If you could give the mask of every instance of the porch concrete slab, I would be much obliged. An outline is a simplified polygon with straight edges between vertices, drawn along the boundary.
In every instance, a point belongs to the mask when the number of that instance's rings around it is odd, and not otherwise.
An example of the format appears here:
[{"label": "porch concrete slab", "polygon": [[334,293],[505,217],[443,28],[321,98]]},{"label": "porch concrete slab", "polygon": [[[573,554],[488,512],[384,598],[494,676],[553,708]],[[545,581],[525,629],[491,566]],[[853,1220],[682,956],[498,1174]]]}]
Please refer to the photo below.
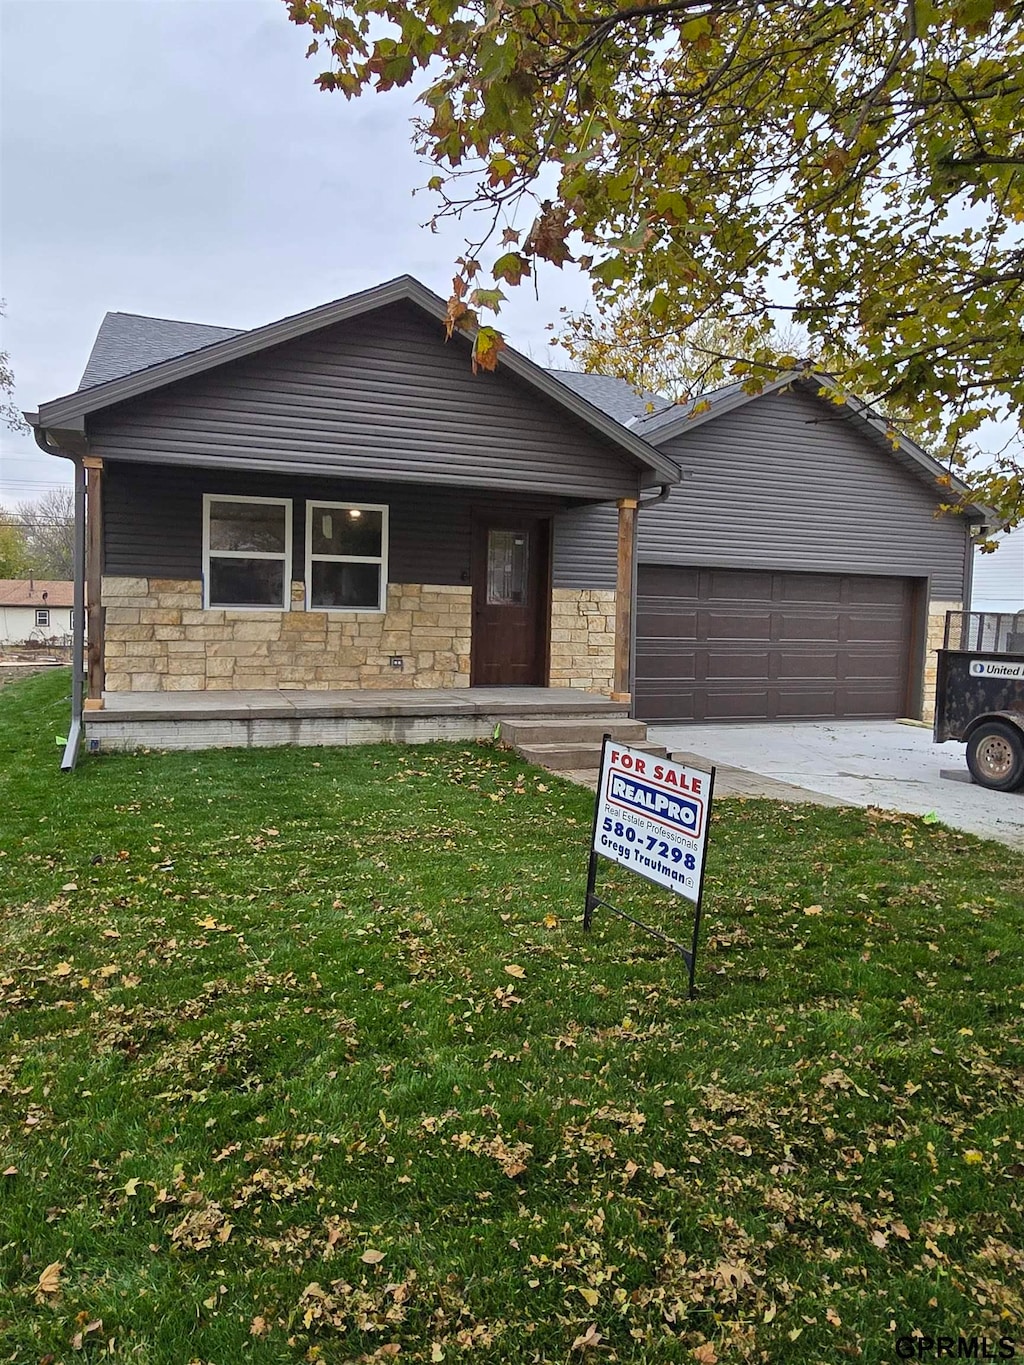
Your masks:
[{"label": "porch concrete slab", "polygon": [[106,693],[103,710],[89,713],[90,724],[112,724],[123,721],[216,720],[351,718],[417,716],[586,715],[627,716],[629,708],[602,695],[571,688],[472,687],[454,689],[390,689],[315,691],[285,690],[234,690],[191,692],[150,692]]},{"label": "porch concrete slab", "polygon": [[379,689],[360,691],[229,691],[108,694],[103,710],[86,712],[86,745],[90,752],[146,749],[191,750],[285,746],[338,746],[378,742],[421,743],[437,740],[475,741],[492,739],[499,725],[510,718],[536,720],[552,717],[585,718],[610,722],[628,716],[628,708],[601,695],[573,689],[509,688],[417,689]]},{"label": "porch concrete slab", "polygon": [[921,816],[932,813],[944,824],[1024,851],[1024,792],[998,793],[965,781],[965,747],[960,743],[933,744],[930,729],[893,722],[841,722],[817,723],[649,725],[649,737],[675,754],[686,752],[705,755],[721,767],[729,767],[833,798],[843,804],[893,810]]}]

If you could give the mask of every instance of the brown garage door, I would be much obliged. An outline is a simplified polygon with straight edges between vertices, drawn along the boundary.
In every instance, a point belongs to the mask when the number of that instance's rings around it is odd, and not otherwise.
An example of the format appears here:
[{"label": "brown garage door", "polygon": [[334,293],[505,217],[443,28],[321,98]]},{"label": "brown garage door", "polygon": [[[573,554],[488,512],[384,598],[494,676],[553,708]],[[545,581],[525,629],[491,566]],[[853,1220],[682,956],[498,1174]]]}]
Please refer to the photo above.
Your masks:
[{"label": "brown garage door", "polygon": [[635,674],[636,714],[645,719],[696,721],[778,719],[889,718],[908,714],[908,666],[913,653],[915,581],[901,578],[642,566],[638,570],[637,635]]}]

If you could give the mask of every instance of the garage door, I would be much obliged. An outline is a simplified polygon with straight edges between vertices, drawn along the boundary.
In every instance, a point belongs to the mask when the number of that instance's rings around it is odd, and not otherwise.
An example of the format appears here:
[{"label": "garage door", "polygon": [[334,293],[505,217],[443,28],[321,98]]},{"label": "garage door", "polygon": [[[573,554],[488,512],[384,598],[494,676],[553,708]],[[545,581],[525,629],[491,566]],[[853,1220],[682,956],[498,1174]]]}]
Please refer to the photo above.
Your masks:
[{"label": "garage door", "polygon": [[889,718],[908,714],[908,672],[914,634],[914,580],[860,575],[847,576],[718,569],[640,566],[638,573],[637,638],[635,673],[636,714],[645,719],[694,721]]}]

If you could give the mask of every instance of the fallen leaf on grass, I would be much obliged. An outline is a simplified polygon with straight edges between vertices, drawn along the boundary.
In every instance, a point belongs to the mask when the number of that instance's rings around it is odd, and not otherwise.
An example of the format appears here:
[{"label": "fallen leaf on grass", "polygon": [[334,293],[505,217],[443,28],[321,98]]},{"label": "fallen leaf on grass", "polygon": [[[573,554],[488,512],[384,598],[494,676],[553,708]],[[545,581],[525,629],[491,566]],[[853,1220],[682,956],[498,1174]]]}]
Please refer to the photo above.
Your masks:
[{"label": "fallen leaf on grass", "polygon": [[691,1357],[702,1365],[717,1365],[718,1357],[713,1343],[709,1342],[705,1342],[700,1345],[692,1349],[690,1353]]},{"label": "fallen leaf on grass", "polygon": [[87,1313],[78,1313],[76,1321],[81,1324],[80,1329],[73,1337],[71,1344],[74,1351],[81,1351],[85,1345],[85,1339],[90,1335],[102,1331],[103,1325],[102,1320],[98,1319],[90,1320]]},{"label": "fallen leaf on grass", "polygon": [[259,1338],[265,1338],[269,1333],[269,1325],[266,1320],[262,1315],[256,1315],[252,1320],[250,1327],[250,1335]]},{"label": "fallen leaf on grass", "polygon": [[597,1331],[596,1324],[590,1324],[585,1332],[576,1338],[572,1344],[572,1350],[581,1350],[592,1349],[598,1347],[602,1339],[602,1334]]},{"label": "fallen leaf on grass", "polygon": [[600,1297],[597,1291],[591,1288],[579,1286],[576,1289],[590,1307],[596,1307]]},{"label": "fallen leaf on grass", "polygon": [[361,1256],[361,1261],[366,1264],[371,1265],[377,1265],[385,1259],[385,1253],[375,1249],[367,1249]]},{"label": "fallen leaf on grass", "polygon": [[809,916],[819,916],[823,914],[823,907],[820,905],[810,905],[812,906],[805,907],[803,913]]},{"label": "fallen leaf on grass", "polygon": [[69,892],[76,891],[78,887],[77,883],[71,882],[63,885],[61,889],[64,892]]},{"label": "fallen leaf on grass", "polygon": [[233,932],[232,926],[221,923],[213,915],[207,915],[196,920],[197,925],[201,928],[219,932]]},{"label": "fallen leaf on grass", "polygon": [[59,978],[63,978],[71,975],[73,970],[72,964],[65,961],[58,964],[52,971],[52,975]]},{"label": "fallen leaf on grass", "polygon": [[37,1287],[37,1292],[44,1295],[57,1295],[60,1291],[60,1276],[62,1268],[62,1262],[55,1262],[48,1265],[39,1276]]},{"label": "fallen leaf on grass", "polygon": [[509,975],[517,979],[521,979],[525,977],[525,970],[522,966],[515,964],[509,964],[504,967],[504,971]]},{"label": "fallen leaf on grass", "polygon": [[876,1248],[884,1250],[887,1247],[888,1239],[885,1233],[880,1230],[876,1230],[871,1236],[870,1241]]},{"label": "fallen leaf on grass", "polygon": [[743,1265],[722,1261],[716,1268],[716,1274],[723,1289],[737,1291],[755,1283]]},{"label": "fallen leaf on grass", "polygon": [[838,1327],[842,1325],[842,1321],[840,1315],[831,1307],[826,1308],[826,1320],[833,1326]]}]

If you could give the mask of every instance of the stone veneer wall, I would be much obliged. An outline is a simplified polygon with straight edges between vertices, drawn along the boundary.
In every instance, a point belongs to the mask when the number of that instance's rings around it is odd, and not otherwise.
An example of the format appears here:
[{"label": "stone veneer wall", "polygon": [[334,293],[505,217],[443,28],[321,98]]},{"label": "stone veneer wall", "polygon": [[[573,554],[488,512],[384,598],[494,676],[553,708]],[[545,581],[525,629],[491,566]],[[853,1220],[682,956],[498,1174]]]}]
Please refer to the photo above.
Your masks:
[{"label": "stone veneer wall", "polygon": [[937,658],[936,651],[943,646],[945,630],[945,618],[948,611],[963,611],[963,603],[956,601],[930,601],[928,609],[926,647],[922,708],[922,719],[931,722],[934,718],[934,714],[937,668]]},{"label": "stone veneer wall", "polygon": [[616,597],[615,590],[554,588],[552,597],[550,686],[555,687],[574,687],[607,694],[613,689]]},{"label": "stone veneer wall", "polygon": [[[220,609],[202,610],[200,581],[104,576],[106,688],[112,692],[259,689],[303,690],[465,687],[470,681],[471,588],[462,586],[389,584],[385,613],[305,611],[303,583],[292,582],[292,611]],[[390,656],[403,656],[403,670],[390,668]]]}]

